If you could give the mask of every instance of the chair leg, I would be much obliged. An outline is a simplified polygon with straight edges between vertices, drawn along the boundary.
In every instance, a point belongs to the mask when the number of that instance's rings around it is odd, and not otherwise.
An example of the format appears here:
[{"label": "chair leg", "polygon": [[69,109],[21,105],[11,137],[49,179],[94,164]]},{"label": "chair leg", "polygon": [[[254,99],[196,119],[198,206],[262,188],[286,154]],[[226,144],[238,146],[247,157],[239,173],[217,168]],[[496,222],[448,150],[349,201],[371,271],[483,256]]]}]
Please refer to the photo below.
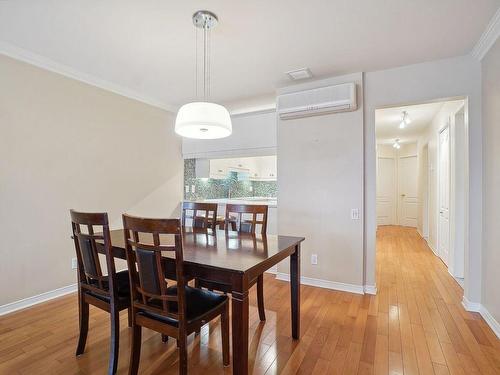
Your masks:
[{"label": "chair leg", "polygon": [[221,332],[222,342],[223,362],[223,366],[229,366],[230,362],[229,343],[229,305],[227,302],[224,310],[221,315]]},{"label": "chair leg", "polygon": [[132,327],[132,307],[128,307],[127,314],[128,312],[128,326],[129,328]]},{"label": "chair leg", "polygon": [[259,317],[261,321],[265,321],[266,319],[264,305],[264,299],[263,284],[264,284],[263,280],[263,276],[262,273],[259,277],[258,275],[257,284],[257,299],[258,307]]},{"label": "chair leg", "polygon": [[162,336],[162,341],[163,343],[167,343],[168,341],[169,336],[164,334],[160,335]]},{"label": "chair leg", "polygon": [[118,361],[119,349],[119,336],[120,332],[119,325],[119,313],[118,309],[112,307],[110,315],[111,330],[110,345],[110,354],[108,372],[109,375],[113,375],[116,373]]},{"label": "chair leg", "polygon": [[[200,282],[198,278],[195,278],[194,283],[195,288],[200,288]],[[196,329],[198,330],[195,330],[195,336],[198,336],[200,333],[201,332],[200,329]]]},{"label": "chair leg", "polygon": [[132,337],[131,351],[130,358],[129,371],[129,375],[137,375],[138,373],[139,363],[140,357],[141,345],[142,327],[133,323],[132,330],[133,328]]},{"label": "chair leg", "polygon": [[85,347],[88,333],[89,321],[89,304],[84,301],[83,293],[79,293],[79,327],[80,329],[78,343],[76,351],[76,356],[83,354]]},{"label": "chair leg", "polygon": [[177,341],[179,350],[179,375],[187,375],[188,366],[187,361],[187,336],[184,334],[180,334],[180,336]]}]

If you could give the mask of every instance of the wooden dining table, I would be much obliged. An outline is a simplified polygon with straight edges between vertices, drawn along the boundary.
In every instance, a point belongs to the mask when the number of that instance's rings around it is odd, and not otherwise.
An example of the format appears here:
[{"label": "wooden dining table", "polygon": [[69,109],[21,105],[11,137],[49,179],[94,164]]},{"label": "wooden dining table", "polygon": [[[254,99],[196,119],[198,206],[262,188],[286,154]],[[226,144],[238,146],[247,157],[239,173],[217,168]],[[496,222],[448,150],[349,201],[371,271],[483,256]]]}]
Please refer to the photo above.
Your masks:
[{"label": "wooden dining table", "polygon": [[[248,374],[249,307],[249,288],[254,284],[256,279],[266,271],[288,257],[290,258],[291,318],[291,331],[293,339],[299,339],[300,335],[300,246],[304,238],[291,236],[252,234],[221,230],[183,228],[183,247],[184,271],[187,279],[201,278],[224,286],[224,290],[232,294],[232,358],[233,374],[242,375]],[[117,258],[125,259],[125,244],[123,230],[111,230],[111,237],[113,256]],[[166,278],[175,279],[175,261],[166,254],[163,258],[167,271]]]}]

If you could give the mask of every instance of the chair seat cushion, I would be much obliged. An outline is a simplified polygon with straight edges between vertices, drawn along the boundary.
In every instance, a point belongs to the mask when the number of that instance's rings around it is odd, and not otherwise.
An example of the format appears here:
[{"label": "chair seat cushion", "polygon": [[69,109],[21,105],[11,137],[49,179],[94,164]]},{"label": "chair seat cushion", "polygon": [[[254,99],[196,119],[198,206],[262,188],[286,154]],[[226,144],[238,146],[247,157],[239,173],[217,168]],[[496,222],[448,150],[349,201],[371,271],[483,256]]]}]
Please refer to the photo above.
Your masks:
[{"label": "chair seat cushion", "polygon": [[[130,287],[128,270],[122,270],[124,271],[116,272],[116,276],[118,296],[119,299],[130,299]],[[86,292],[93,296],[109,303],[110,301],[110,297],[90,291]],[[109,285],[108,281],[103,281],[103,285],[106,290],[109,290]],[[97,285],[97,282],[93,283]]]},{"label": "chair seat cushion", "polygon": [[[185,288],[186,292],[185,296],[186,310],[186,315],[188,323],[198,319],[208,312],[219,306],[227,301],[227,296],[213,292],[197,288],[186,286]],[[164,316],[160,314],[143,310],[139,314],[176,326],[178,325],[178,320]],[[169,311],[172,313],[177,313],[178,309],[177,302],[170,301],[168,304]],[[172,286],[167,289],[167,295],[177,295],[178,290],[177,286]],[[154,303],[157,308],[161,308],[161,302],[156,300]]]}]

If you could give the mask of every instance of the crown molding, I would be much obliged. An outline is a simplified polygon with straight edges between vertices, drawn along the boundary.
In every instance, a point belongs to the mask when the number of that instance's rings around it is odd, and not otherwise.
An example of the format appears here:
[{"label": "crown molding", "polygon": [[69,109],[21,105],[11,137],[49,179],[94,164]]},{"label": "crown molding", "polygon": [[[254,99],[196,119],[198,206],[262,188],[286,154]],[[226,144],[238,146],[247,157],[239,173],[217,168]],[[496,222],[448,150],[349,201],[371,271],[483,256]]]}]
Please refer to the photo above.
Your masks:
[{"label": "crown molding", "polygon": [[485,30],[471,52],[471,55],[477,60],[481,61],[496,41],[500,34],[500,8],[498,8],[494,16],[493,16]]},{"label": "crown molding", "polygon": [[55,73],[65,76],[119,95],[174,113],[178,110],[176,107],[166,104],[157,99],[149,97],[131,89],[110,82],[75,69],[47,58],[43,56],[2,41],[0,41],[0,53],[7,56]]}]

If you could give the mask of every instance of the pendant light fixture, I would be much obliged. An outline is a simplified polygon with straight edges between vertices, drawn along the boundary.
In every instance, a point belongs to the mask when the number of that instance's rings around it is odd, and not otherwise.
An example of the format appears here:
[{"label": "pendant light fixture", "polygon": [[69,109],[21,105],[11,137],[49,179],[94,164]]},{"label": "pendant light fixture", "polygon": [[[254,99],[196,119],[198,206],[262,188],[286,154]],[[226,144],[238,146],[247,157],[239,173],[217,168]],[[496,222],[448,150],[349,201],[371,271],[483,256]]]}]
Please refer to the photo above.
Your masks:
[{"label": "pendant light fixture", "polygon": [[[226,137],[232,134],[232,125],[230,116],[228,110],[223,106],[209,101],[210,91],[210,32],[218,23],[218,18],[214,13],[203,10],[199,10],[192,17],[193,23],[196,28],[202,30],[203,34],[203,100],[184,104],[178,111],[175,124],[175,132],[180,135],[187,138],[204,139],[213,139]],[[196,81],[198,81],[198,61],[196,61]],[[196,91],[198,91],[198,82],[196,82]]]},{"label": "pendant light fixture", "polygon": [[400,142],[399,144],[400,140],[398,139],[397,138],[393,144],[393,148],[398,149],[402,148],[401,147]]}]

